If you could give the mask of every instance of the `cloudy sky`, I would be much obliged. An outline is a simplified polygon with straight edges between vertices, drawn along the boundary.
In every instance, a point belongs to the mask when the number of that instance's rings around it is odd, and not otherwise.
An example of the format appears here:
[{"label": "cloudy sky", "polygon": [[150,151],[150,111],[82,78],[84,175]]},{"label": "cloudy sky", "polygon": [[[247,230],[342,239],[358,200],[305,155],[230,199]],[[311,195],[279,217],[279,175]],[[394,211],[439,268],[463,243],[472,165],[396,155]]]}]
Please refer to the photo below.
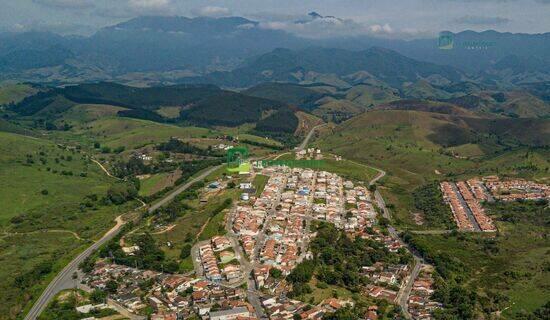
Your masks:
[{"label": "cloudy sky", "polygon": [[[102,27],[114,24],[141,15],[219,16],[242,16],[261,22],[260,27],[285,30],[307,37],[328,37],[333,36],[367,34],[398,38],[415,38],[432,36],[443,30],[458,31],[467,29],[480,31],[490,29],[509,32],[538,33],[550,32],[550,0],[286,0],[211,0],[207,1],[189,0],[0,0],[0,31],[15,31],[44,30],[67,34],[90,34]],[[312,19],[306,15],[313,10],[324,17]]]}]

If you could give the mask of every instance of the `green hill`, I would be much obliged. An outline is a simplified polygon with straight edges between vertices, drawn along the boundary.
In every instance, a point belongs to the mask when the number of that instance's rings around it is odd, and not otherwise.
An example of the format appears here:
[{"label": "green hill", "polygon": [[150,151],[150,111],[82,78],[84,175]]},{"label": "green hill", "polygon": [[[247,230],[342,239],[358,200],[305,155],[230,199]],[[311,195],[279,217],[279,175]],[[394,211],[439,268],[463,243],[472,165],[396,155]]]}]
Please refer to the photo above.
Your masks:
[{"label": "green hill", "polygon": [[361,51],[352,51],[339,49],[312,47],[302,50],[276,49],[246,62],[243,66],[230,72],[214,72],[204,77],[193,80],[202,83],[212,83],[235,87],[247,87],[268,81],[275,81],[299,83],[303,81],[310,82],[318,82],[323,81],[323,77],[328,77],[329,83],[335,84],[336,80],[344,85],[350,86],[343,77],[353,80],[358,72],[364,71],[382,81],[396,87],[407,81],[415,81],[422,77],[426,78],[434,74],[451,81],[459,81],[460,73],[454,68],[432,64],[408,58],[394,51],[376,47]]},{"label": "green hill", "polygon": [[362,106],[366,108],[376,106],[380,104],[389,102],[394,101],[400,99],[398,91],[390,87],[386,86],[379,86],[369,85],[361,84],[363,85],[358,85],[351,88],[344,93],[345,99],[354,103]]},{"label": "green hill", "polygon": [[271,100],[243,95],[238,93],[230,92],[224,92],[205,98],[198,102],[188,109],[181,112],[181,119],[202,125],[212,125],[237,126],[246,123],[254,123],[262,119],[266,113],[278,109],[284,105],[283,103]]},{"label": "green hill", "polygon": [[12,103],[17,103],[26,97],[35,94],[39,90],[30,85],[24,84],[0,84],[0,105]]},{"label": "green hill", "polygon": [[475,117],[475,114],[471,111],[449,103],[435,101],[423,100],[399,100],[378,106],[376,109],[383,110],[403,110],[420,111],[438,113],[461,116],[466,116]]},{"label": "green hill", "polygon": [[493,113],[509,117],[518,118],[531,118],[535,117],[546,118],[550,117],[550,103],[532,94],[525,90],[514,90],[505,92],[496,91],[482,91],[452,98],[443,101],[455,104],[468,109],[489,113]]},{"label": "green hill", "polygon": [[[69,114],[73,121],[79,115],[86,116],[72,109],[83,104],[94,104],[96,110],[103,107],[110,111],[113,106],[119,108],[116,115],[126,117],[162,122],[179,123],[206,126],[237,126],[247,123],[256,123],[287,103],[220,89],[211,85],[181,85],[161,87],[140,88],[125,86],[119,84],[102,82],[104,83],[85,84],[63,88],[53,88],[26,98],[12,107],[11,110],[24,117],[49,121],[57,121]],[[167,107],[179,109],[179,115],[167,117],[162,116]],[[296,124],[296,120],[286,123],[280,123],[281,131],[289,131],[288,124]],[[285,92],[285,88],[279,88],[278,92]],[[278,124],[274,122],[271,127]]]},{"label": "green hill", "polygon": [[420,80],[403,86],[403,94],[406,98],[419,99],[429,99],[427,98],[436,99],[445,99],[450,98],[451,94],[443,90],[437,88],[431,85],[428,81],[424,80]]},{"label": "green hill", "polygon": [[[343,155],[348,158],[379,166],[386,169],[397,179],[406,185],[419,185],[428,179],[437,177],[436,170],[443,175],[454,174],[490,165],[492,157],[508,150],[527,147],[544,149],[550,140],[550,120],[536,119],[513,119],[505,118],[497,119],[477,118],[427,112],[397,110],[368,111],[337,126],[316,142],[322,149]],[[468,160],[465,155],[452,153],[465,145],[470,149],[477,148],[482,158]]]},{"label": "green hill", "polygon": [[284,103],[307,108],[311,106],[316,101],[322,98],[325,95],[313,89],[301,85],[289,83],[264,83],[248,89],[242,92],[247,95],[267,99],[284,102]]}]

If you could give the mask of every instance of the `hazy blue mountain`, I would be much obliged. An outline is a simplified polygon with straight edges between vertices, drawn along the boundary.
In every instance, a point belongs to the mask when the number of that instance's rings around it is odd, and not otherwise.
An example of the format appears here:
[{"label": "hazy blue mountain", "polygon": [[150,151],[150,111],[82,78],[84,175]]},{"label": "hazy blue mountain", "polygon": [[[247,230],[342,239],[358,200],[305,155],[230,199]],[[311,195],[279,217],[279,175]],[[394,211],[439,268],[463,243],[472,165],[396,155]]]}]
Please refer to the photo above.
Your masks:
[{"label": "hazy blue mountain", "polygon": [[212,70],[229,70],[236,66],[244,59],[252,56],[270,51],[279,46],[288,47],[301,46],[301,40],[285,32],[256,28],[257,23],[246,19],[237,17],[216,19],[212,18],[156,17],[141,17],[104,29],[82,42],[78,51],[90,59],[107,56],[116,62],[119,72],[143,71],[164,71],[178,69],[188,69],[200,72]]},{"label": "hazy blue mountain", "polygon": [[[48,81],[66,78],[70,81],[102,80],[113,80],[122,75],[138,72],[157,73],[179,70],[201,76],[212,74],[205,78],[234,87],[266,81],[300,81],[292,73],[310,70],[321,73],[333,73],[340,75],[355,70],[374,70],[375,76],[393,82],[417,80],[411,74],[418,69],[423,70],[422,75],[433,72],[427,64],[420,66],[418,61],[455,67],[469,74],[468,78],[491,85],[514,85],[530,82],[549,81],[550,33],[538,34],[516,34],[491,31],[480,32],[466,31],[454,34],[448,33],[454,45],[448,50],[439,49],[437,38],[406,41],[363,36],[326,39],[304,39],[284,31],[264,29],[255,21],[239,17],[211,18],[202,17],[196,18],[154,16],[136,18],[102,29],[90,37],[65,37],[50,33],[32,32],[17,34],[0,34],[0,69],[4,71],[3,78],[20,78],[28,80]],[[286,70],[269,67],[276,73],[264,79],[254,71],[257,66],[289,62],[292,67]],[[307,54],[310,47],[317,47],[341,49],[346,51],[326,51],[335,54],[337,58],[325,57],[326,53],[318,52]],[[366,50],[372,47],[387,48],[409,58],[394,58],[389,52]],[[43,73],[32,70],[47,67],[60,67],[52,71],[52,77],[42,77]],[[284,51],[273,51],[279,47],[301,52],[301,58],[291,56]],[[444,79],[456,79],[452,71],[438,69]],[[343,86],[346,82],[333,78],[320,80]],[[242,75],[215,73],[237,69],[246,73]],[[404,68],[405,74],[399,75],[390,71],[398,67]],[[315,74],[307,81],[318,81]]]},{"label": "hazy blue mountain", "polygon": [[404,82],[416,81],[421,77],[429,77],[433,75],[437,75],[451,81],[460,81],[461,73],[452,67],[436,65],[431,63],[423,62],[406,57],[394,51],[376,47],[361,51],[354,51],[339,49],[312,47],[302,50],[278,49],[250,60],[241,67],[229,72],[216,72],[201,78],[192,79],[196,82],[212,83],[224,86],[246,87],[264,82],[275,81],[299,83],[305,80],[312,74],[329,74],[344,77],[364,70],[384,82],[397,87]]}]

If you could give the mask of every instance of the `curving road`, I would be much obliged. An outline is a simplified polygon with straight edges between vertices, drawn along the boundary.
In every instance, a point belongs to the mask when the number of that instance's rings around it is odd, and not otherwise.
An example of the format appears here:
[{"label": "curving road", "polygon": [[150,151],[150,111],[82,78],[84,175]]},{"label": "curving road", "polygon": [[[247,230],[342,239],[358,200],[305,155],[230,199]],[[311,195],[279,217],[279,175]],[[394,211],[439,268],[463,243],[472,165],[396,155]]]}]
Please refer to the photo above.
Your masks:
[{"label": "curving road", "polygon": [[[122,220],[122,215],[116,218],[116,225],[104,234],[102,238],[98,240],[72,260],[50,283],[26,315],[25,320],[35,320],[46,307],[56,294],[65,289],[74,288],[73,274],[77,272],[79,264],[84,261],[87,257],[104,244],[109,241],[117,235],[126,222]],[[193,184],[205,178],[213,172],[221,167],[221,165],[211,168],[196,177],[175,190],[149,208],[148,211],[152,212],[169,202]],[[143,202],[142,208],[145,204]]]},{"label": "curving road", "polygon": [[[408,299],[415,280],[418,276],[424,260],[415,250],[407,245],[409,251],[413,256],[414,262],[414,266],[407,279],[405,284],[398,293],[397,302],[401,308],[406,319],[412,319],[412,317],[408,310]],[[384,199],[378,190],[375,190],[374,195],[375,200],[378,206],[382,211],[382,216],[391,221],[391,212],[387,207]],[[373,185],[387,174],[384,170],[349,160],[347,160],[358,165],[378,171],[378,175],[369,182],[369,186]],[[393,226],[388,225],[388,230],[391,235],[399,239],[401,239],[399,234]]]},{"label": "curving road", "polygon": [[56,294],[62,290],[72,288],[74,287],[73,275],[78,269],[78,265],[87,258],[87,257],[101,246],[113,238],[120,230],[120,229],[125,223],[120,216],[116,218],[116,225],[107,232],[104,236],[81,253],[68,264],[50,283],[25,317],[25,320],[33,320],[37,318],[46,307],[49,302]]},{"label": "curving road", "polygon": [[313,135],[316,129],[317,129],[326,125],[328,124],[324,123],[316,126],[311,129],[305,138],[302,142],[296,149],[298,151],[302,150],[306,147]]}]

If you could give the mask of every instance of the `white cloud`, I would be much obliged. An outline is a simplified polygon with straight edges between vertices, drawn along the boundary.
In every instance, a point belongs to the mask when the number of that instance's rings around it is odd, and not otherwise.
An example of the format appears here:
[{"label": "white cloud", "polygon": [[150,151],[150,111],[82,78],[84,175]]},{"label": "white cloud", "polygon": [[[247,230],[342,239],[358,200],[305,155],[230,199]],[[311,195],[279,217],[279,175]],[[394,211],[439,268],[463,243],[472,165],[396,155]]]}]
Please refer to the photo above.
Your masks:
[{"label": "white cloud", "polygon": [[491,25],[496,25],[505,24],[511,22],[511,19],[500,17],[476,16],[474,15],[467,15],[458,18],[454,20],[454,22],[463,25],[482,25],[480,26],[486,25],[484,26]]},{"label": "white cloud", "polygon": [[390,25],[386,23],[387,24],[381,25],[377,24],[369,26],[369,30],[373,33],[378,34],[389,34],[393,33],[393,30]]},{"label": "white cloud", "polygon": [[138,9],[165,9],[169,6],[170,6],[172,1],[170,0],[128,0],[128,4],[132,7]]},{"label": "white cloud", "polygon": [[52,7],[60,9],[78,9],[89,8],[94,6],[94,4],[92,0],[33,0],[33,2],[37,3],[44,6]]},{"label": "white cloud", "polygon": [[344,19],[332,16],[322,16],[315,13],[310,13],[306,18],[293,21],[269,21],[260,23],[260,28],[286,31],[303,37],[312,38],[326,38],[344,36],[375,35],[389,35],[394,33],[393,29],[388,23],[382,24],[371,24],[357,22],[351,19]]},{"label": "white cloud", "polygon": [[145,15],[173,15],[173,0],[123,0],[119,1],[113,1],[111,5],[96,8],[95,14],[101,17],[115,19],[131,18],[136,16]]},{"label": "white cloud", "polygon": [[223,7],[213,6],[206,6],[196,9],[192,10],[192,13],[197,16],[214,17],[222,17],[231,15],[231,10],[227,8]]}]

